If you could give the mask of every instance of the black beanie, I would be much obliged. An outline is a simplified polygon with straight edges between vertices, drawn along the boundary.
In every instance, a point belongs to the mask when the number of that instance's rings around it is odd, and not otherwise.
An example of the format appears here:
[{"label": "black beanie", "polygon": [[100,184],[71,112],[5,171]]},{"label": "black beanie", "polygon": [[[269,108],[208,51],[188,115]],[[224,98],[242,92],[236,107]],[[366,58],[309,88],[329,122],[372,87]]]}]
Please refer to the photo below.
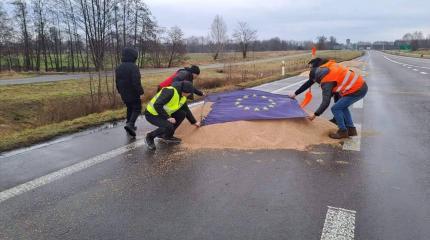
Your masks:
[{"label": "black beanie", "polygon": [[198,66],[194,65],[193,65],[189,68],[188,68],[190,72],[198,75],[200,74],[200,68]]},{"label": "black beanie", "polygon": [[186,81],[181,81],[181,91],[184,93],[194,93],[194,89],[193,84],[189,81],[184,80]]},{"label": "black beanie", "polygon": [[313,68],[316,67],[318,67],[328,62],[328,60],[327,59],[319,58],[315,58],[311,60],[307,63],[310,64],[311,64]]},{"label": "black beanie", "polygon": [[185,80],[183,81],[176,81],[172,83],[172,87],[174,87],[179,91],[185,93],[194,93],[194,88],[192,82]]}]

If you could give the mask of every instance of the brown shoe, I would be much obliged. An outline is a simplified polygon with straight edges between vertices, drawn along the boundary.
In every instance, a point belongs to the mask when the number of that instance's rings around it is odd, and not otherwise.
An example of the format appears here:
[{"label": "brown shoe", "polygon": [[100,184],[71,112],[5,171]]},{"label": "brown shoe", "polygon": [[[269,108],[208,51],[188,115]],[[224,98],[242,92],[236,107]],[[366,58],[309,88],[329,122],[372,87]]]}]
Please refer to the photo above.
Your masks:
[{"label": "brown shoe", "polygon": [[348,134],[348,130],[340,130],[340,129],[336,132],[329,133],[329,137],[335,139],[349,138]]},{"label": "brown shoe", "polygon": [[355,127],[348,127],[348,135],[351,136],[357,136],[357,134],[358,136],[357,131]]}]

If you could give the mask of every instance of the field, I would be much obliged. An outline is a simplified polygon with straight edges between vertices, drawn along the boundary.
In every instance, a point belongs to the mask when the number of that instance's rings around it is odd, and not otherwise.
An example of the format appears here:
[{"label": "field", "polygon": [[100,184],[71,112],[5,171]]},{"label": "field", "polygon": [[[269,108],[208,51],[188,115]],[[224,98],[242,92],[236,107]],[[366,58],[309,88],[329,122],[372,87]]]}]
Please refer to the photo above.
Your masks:
[{"label": "field", "polygon": [[[63,134],[78,131],[82,129],[121,119],[125,116],[123,106],[113,87],[113,78],[103,79],[92,81],[93,87],[97,92],[91,95],[89,87],[90,83],[89,79],[33,84],[4,86],[0,88],[0,136],[0,151],[24,146],[45,140]],[[310,55],[291,58],[286,62],[286,76],[281,76],[281,65],[279,60],[256,64],[252,63],[242,65],[224,64],[222,68],[204,70],[196,82],[197,86],[210,93],[253,86],[298,74],[307,68],[307,63],[310,59]],[[145,74],[142,80],[145,90],[145,101],[153,97],[157,85],[172,73],[159,73],[155,74]],[[359,57],[363,52],[355,51],[328,51],[320,54],[320,56],[334,58],[338,61],[343,61]]]},{"label": "field", "polygon": [[261,59],[273,58],[277,57],[288,56],[298,54],[309,52],[310,51],[269,51],[265,52],[250,52],[248,56],[245,60],[242,58],[242,54],[239,52],[230,52],[222,54],[216,61],[213,58],[211,53],[191,53],[187,54],[185,64],[193,64],[197,63],[201,65],[217,63],[231,62],[242,61],[249,61]]},{"label": "field", "polygon": [[[180,65],[198,64],[203,65],[228,62],[249,61],[278,57],[287,56],[309,52],[307,51],[269,51],[265,52],[250,52],[247,58],[244,60],[240,52],[228,52],[220,55],[218,59],[214,61],[211,53],[190,53],[186,54],[184,62]],[[57,73],[59,72],[44,72],[44,63],[42,60],[41,65],[41,73],[37,72],[13,72],[4,71],[0,72],[0,80],[5,79],[12,79],[25,78],[39,76],[49,74],[61,74],[65,72]],[[65,54],[63,57],[63,63],[68,66],[68,59]],[[107,68],[111,67],[110,58],[108,56],[106,64]],[[4,59],[0,61],[0,62],[5,63]],[[49,65],[50,68],[54,68],[54,66]],[[150,66],[146,66],[146,68],[150,68]]]},{"label": "field", "polygon": [[430,58],[430,50],[420,50],[407,52],[403,51],[390,51],[386,50],[388,51],[383,51],[390,54],[404,56],[420,58]]}]

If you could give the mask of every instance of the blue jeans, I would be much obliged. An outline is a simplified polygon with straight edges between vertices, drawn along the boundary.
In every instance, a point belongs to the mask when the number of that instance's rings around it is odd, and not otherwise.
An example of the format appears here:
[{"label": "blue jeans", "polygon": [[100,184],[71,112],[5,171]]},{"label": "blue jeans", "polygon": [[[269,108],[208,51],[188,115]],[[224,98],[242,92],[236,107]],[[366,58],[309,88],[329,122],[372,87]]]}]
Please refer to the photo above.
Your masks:
[{"label": "blue jeans", "polygon": [[347,127],[354,127],[354,125],[351,114],[348,108],[354,103],[358,101],[363,98],[366,94],[368,89],[367,90],[367,86],[365,86],[356,93],[352,94],[352,96],[346,96],[342,97],[332,106],[331,110],[333,114],[337,124],[340,130],[347,130]]}]

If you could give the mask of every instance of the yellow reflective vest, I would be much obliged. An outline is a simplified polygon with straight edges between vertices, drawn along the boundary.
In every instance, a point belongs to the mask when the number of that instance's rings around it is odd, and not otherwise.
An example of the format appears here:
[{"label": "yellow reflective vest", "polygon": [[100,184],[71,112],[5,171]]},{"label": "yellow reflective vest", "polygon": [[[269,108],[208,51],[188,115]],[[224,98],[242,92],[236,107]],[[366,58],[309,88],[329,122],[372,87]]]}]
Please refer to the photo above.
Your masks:
[{"label": "yellow reflective vest", "polygon": [[[170,116],[175,112],[181,108],[186,102],[188,98],[179,95],[179,93],[176,88],[170,86],[168,87],[164,87],[168,89],[173,89],[174,93],[172,97],[169,102],[165,105],[163,107],[167,114]],[[161,92],[164,88],[156,94],[147,105],[146,110],[150,113],[155,116],[159,115],[154,107],[154,105],[159,96],[160,96]]]}]

